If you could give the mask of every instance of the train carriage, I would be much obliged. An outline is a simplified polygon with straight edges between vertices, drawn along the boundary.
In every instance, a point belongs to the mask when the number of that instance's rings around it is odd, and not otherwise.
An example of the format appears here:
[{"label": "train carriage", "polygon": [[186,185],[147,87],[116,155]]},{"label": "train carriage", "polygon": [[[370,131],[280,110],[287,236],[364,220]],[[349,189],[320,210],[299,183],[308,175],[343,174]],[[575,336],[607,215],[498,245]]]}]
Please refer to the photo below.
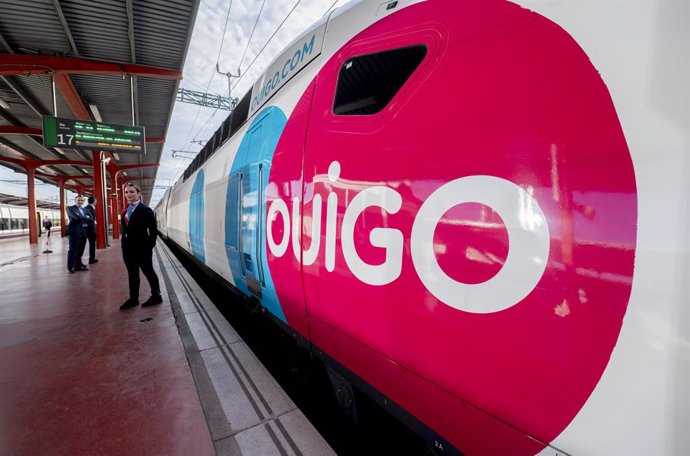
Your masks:
[{"label": "train carriage", "polygon": [[[29,214],[28,207],[24,206],[0,203],[0,239],[17,237],[22,236],[28,236],[29,232]],[[43,221],[47,216],[51,221],[53,227],[59,229],[60,225],[60,219],[59,210],[43,208],[38,207],[36,214],[37,225],[42,232],[43,228]]]}]

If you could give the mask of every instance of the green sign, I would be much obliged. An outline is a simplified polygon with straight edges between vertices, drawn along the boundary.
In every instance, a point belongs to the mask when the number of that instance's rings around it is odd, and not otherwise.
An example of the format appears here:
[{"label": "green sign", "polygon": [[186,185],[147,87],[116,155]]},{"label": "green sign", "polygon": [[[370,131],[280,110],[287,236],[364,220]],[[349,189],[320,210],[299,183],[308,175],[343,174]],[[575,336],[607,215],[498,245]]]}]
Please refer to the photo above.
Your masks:
[{"label": "green sign", "polygon": [[87,150],[99,150],[117,152],[128,152],[145,154],[145,136],[144,127],[112,124],[63,118],[43,116],[43,139],[45,147],[56,147]]}]

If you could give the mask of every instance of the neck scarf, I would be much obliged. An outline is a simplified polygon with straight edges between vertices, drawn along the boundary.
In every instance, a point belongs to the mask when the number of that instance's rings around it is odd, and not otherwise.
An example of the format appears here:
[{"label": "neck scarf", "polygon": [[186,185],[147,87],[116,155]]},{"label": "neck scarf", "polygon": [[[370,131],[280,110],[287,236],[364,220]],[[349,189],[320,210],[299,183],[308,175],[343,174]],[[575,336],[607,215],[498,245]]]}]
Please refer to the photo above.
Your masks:
[{"label": "neck scarf", "polygon": [[140,200],[138,200],[130,204],[125,215],[126,224],[127,223],[129,223],[129,221],[133,212],[140,202]]}]

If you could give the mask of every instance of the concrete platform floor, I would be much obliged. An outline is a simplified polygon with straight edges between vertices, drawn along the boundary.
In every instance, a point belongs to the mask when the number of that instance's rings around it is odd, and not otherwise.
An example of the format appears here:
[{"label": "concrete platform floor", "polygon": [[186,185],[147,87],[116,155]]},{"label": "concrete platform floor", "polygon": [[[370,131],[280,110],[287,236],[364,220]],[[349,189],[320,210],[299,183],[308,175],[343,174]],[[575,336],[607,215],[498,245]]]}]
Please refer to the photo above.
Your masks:
[{"label": "concrete platform floor", "polygon": [[[28,246],[28,239],[0,242],[0,455],[210,455],[215,453],[165,289],[164,304],[150,308],[135,308],[123,313],[117,309],[127,297],[127,279],[118,240],[110,248],[96,252],[100,261],[87,272],[69,274],[66,270],[67,239],[55,236],[51,241],[52,254],[42,254],[43,244]],[[150,292],[143,276],[140,299],[144,301]]]}]

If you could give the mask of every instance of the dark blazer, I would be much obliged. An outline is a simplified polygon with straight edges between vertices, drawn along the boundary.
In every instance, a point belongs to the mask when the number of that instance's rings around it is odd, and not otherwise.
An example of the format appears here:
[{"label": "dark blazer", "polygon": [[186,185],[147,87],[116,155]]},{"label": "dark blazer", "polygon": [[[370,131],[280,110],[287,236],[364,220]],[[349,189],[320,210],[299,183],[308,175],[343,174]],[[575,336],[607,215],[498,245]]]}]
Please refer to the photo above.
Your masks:
[{"label": "dark blazer", "polygon": [[128,223],[125,217],[127,210],[123,211],[121,217],[121,240],[123,249],[133,249],[137,251],[151,251],[155,246],[157,235],[157,227],[155,215],[152,209],[140,202],[132,214]]},{"label": "dark blazer", "polygon": [[88,220],[87,221],[87,232],[90,234],[95,233],[95,224],[96,214],[95,209],[91,204],[84,206],[84,210],[86,214],[90,215],[90,219]]},{"label": "dark blazer", "polygon": [[75,204],[67,208],[67,213],[69,221],[67,227],[67,231],[68,235],[79,235],[83,234],[85,229],[83,225],[88,222],[88,218],[89,214],[87,210],[82,208],[85,214],[82,216],[78,206]]}]

